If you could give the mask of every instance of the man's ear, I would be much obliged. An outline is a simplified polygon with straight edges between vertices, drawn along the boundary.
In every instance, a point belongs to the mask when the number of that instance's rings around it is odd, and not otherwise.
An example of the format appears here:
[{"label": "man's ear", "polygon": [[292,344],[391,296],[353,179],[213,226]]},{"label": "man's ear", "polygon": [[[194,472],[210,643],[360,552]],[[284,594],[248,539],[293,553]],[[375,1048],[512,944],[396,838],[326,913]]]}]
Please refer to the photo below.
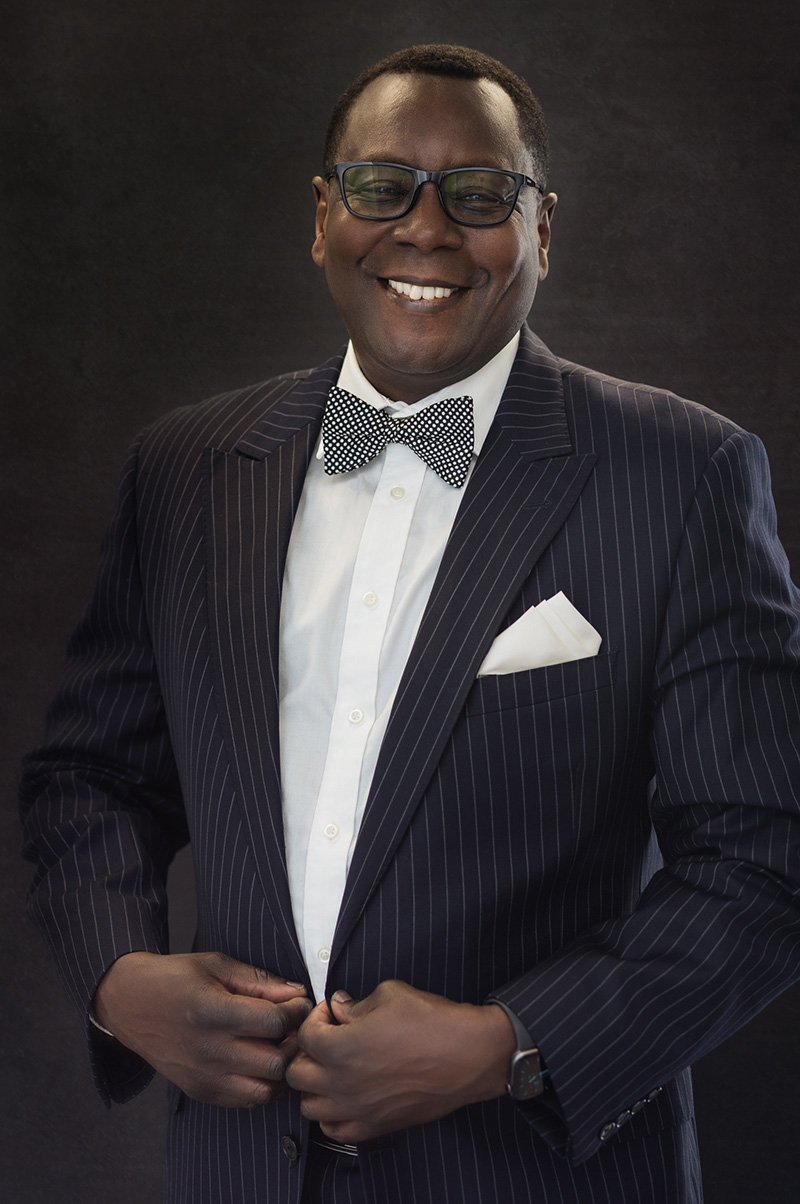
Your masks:
[{"label": "man's ear", "polygon": [[317,266],[324,268],[325,258],[325,224],[328,208],[328,200],[329,184],[320,176],[316,176],[312,181],[316,202],[315,237],[312,247],[312,258]]},{"label": "man's ear", "polygon": [[547,275],[549,266],[548,257],[551,233],[551,223],[558,196],[554,193],[549,193],[541,200],[537,225],[539,248],[538,252],[539,268],[539,279],[543,280]]}]

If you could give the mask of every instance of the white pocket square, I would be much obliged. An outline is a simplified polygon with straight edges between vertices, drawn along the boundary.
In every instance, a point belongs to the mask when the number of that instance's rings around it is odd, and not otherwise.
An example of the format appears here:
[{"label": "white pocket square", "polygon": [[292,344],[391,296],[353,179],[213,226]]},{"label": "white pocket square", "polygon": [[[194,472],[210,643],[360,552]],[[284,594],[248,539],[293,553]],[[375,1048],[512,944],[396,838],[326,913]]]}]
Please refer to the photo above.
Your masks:
[{"label": "white pocket square", "polygon": [[596,656],[602,643],[602,637],[561,592],[531,608],[495,639],[478,671],[478,676],[506,674]]}]

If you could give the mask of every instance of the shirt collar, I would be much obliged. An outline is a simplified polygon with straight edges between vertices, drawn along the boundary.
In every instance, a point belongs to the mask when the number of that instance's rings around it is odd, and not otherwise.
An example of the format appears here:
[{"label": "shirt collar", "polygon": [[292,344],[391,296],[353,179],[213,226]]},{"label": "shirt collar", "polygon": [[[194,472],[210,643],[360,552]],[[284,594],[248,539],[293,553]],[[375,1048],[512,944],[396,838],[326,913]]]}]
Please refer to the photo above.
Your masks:
[{"label": "shirt collar", "polygon": [[[339,387],[357,396],[377,409],[388,409],[390,413],[411,416],[433,403],[448,397],[471,396],[473,400],[474,432],[474,455],[480,453],[506,385],[518,348],[520,335],[518,331],[505,347],[475,373],[414,403],[408,404],[393,401],[380,394],[364,375],[358,363],[352,342],[349,342],[337,383]],[[316,457],[321,458],[324,452],[321,440]]]}]

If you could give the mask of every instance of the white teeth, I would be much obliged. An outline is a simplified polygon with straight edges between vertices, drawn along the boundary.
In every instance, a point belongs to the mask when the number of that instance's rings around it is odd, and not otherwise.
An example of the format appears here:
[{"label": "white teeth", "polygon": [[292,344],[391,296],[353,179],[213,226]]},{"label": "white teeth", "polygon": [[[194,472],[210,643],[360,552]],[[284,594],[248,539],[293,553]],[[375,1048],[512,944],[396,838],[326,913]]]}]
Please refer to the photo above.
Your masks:
[{"label": "white teeth", "polygon": [[449,297],[456,289],[440,286],[425,286],[415,285],[390,279],[388,283],[393,290],[416,301],[421,299],[427,301]]}]

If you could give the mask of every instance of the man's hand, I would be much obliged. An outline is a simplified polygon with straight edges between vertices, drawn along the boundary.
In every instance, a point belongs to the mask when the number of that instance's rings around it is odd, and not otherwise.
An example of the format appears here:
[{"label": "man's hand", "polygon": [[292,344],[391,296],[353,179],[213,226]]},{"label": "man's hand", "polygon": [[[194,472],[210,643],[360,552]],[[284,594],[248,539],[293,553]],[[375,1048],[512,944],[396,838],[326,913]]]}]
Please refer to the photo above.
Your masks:
[{"label": "man's hand", "polygon": [[438,1118],[464,1105],[505,1094],[508,1071],[516,1043],[510,1023],[500,1007],[453,1003],[443,997],[423,992],[399,981],[385,981],[366,1000],[354,1001],[343,991],[332,996],[333,1017],[326,1003],[318,1004],[301,1027],[297,1038],[300,1051],[287,1069],[287,1084],[303,1091],[302,1111],[307,1118],[318,1121],[328,1137],[350,1144]]},{"label": "man's hand", "polygon": [[295,1033],[311,1008],[304,988],[218,953],[161,955],[139,952],[125,955],[112,965],[99,985],[93,1001],[96,1018],[123,1043],[194,1099],[224,1107],[256,1107],[285,1092],[285,1069],[297,1050]]}]

